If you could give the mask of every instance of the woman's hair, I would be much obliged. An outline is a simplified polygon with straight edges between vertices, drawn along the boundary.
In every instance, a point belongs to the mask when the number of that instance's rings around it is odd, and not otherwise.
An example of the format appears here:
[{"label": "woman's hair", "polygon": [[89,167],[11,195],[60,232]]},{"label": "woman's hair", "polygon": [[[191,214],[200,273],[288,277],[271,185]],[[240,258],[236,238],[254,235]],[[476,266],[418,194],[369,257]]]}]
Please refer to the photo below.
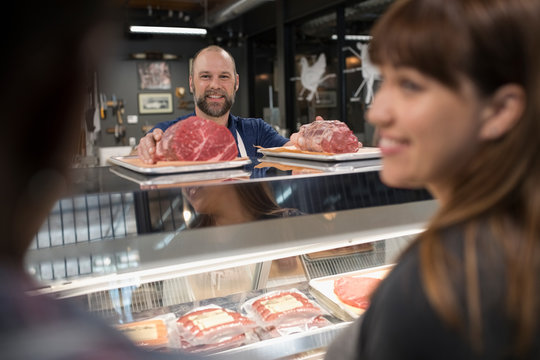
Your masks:
[{"label": "woman's hair", "polygon": [[[429,300],[446,323],[458,327],[469,324],[469,334],[475,349],[481,349],[482,320],[479,297],[477,258],[488,254],[477,254],[477,232],[481,224],[485,224],[505,251],[504,258],[506,267],[507,303],[506,316],[516,325],[515,348],[522,351],[530,344],[538,323],[540,291],[535,281],[540,269],[540,122],[538,79],[540,59],[535,36],[540,32],[540,0],[398,0],[381,18],[372,30],[373,39],[370,48],[371,59],[375,64],[411,67],[437,80],[452,90],[459,91],[461,78],[468,78],[484,96],[490,96],[503,85],[516,84],[524,89],[527,101],[524,113],[515,126],[499,139],[484,142],[451,182],[453,187],[451,200],[441,208],[419,239],[423,282]],[[449,256],[440,240],[441,232],[456,224],[465,225],[464,265],[460,268]],[[464,272],[467,310],[461,312],[457,291],[451,284],[455,273],[460,271]]]},{"label": "woman's hair", "polygon": [[[246,183],[236,184],[232,187],[238,196],[243,207],[246,212],[252,215],[254,219],[268,218],[286,216],[291,213],[291,209],[286,209],[282,208],[276,203],[274,195],[270,186],[264,182],[254,182],[252,183]],[[199,214],[196,218],[194,224],[190,225],[190,227],[202,227],[216,225],[213,216],[208,214]]]}]

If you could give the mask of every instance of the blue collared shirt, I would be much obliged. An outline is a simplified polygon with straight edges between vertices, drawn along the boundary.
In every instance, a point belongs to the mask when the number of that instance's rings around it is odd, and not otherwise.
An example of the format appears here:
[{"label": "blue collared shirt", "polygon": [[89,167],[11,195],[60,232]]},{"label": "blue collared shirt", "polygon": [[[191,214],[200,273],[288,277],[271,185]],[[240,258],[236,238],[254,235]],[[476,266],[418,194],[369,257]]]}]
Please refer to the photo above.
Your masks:
[{"label": "blue collared shirt", "polygon": [[[227,127],[232,134],[237,144],[238,144],[237,133],[241,136],[243,142],[248,156],[252,158],[260,156],[257,150],[254,146],[260,146],[265,148],[282,146],[289,141],[288,139],[283,137],[261,118],[245,118],[239,117],[229,114],[229,117]],[[149,131],[151,132],[155,129],[158,128],[164,131],[172,125],[191,116],[195,116],[195,112],[172,120],[159,123]],[[239,157],[240,155],[240,148],[239,150]]]}]

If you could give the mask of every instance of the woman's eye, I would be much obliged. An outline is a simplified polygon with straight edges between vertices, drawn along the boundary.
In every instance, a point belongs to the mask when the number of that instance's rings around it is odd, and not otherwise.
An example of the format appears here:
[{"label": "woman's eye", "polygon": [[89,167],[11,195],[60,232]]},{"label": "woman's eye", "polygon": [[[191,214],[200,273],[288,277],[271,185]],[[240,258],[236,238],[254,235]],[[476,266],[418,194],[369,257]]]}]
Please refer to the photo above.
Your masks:
[{"label": "woman's eye", "polygon": [[401,88],[407,91],[415,92],[423,90],[422,89],[422,87],[417,83],[413,81],[406,79],[404,79],[399,82]]},{"label": "woman's eye", "polygon": [[378,92],[384,84],[384,78],[379,78],[374,81],[373,89],[373,93],[375,94],[378,93]]}]

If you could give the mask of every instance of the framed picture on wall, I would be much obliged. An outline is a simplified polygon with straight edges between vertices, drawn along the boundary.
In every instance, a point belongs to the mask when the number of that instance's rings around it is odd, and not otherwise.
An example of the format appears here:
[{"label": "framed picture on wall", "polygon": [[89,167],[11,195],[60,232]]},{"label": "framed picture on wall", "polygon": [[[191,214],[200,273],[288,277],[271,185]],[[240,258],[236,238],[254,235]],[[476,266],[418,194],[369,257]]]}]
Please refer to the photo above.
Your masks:
[{"label": "framed picture on wall", "polygon": [[139,82],[139,88],[142,90],[166,90],[171,89],[171,76],[168,62],[162,61],[154,61],[152,62],[144,61],[142,62],[137,62],[137,70]]},{"label": "framed picture on wall", "polygon": [[171,93],[138,93],[139,114],[154,114],[173,113],[173,99]]}]

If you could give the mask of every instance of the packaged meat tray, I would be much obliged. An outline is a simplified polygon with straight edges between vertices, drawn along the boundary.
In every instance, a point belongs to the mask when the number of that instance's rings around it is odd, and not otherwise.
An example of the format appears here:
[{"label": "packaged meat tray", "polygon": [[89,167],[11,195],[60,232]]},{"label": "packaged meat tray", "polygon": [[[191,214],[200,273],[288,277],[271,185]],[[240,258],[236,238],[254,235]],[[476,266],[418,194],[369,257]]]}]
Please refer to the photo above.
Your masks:
[{"label": "packaged meat tray", "polygon": [[386,265],[379,267],[325,277],[318,278],[310,280],[309,284],[312,290],[311,292],[320,303],[325,305],[337,316],[343,320],[350,321],[362,315],[369,305],[369,297],[379,284],[382,279],[390,272],[394,265]]},{"label": "packaged meat tray", "polygon": [[287,335],[329,325],[330,324],[324,317],[327,312],[301,292],[295,289],[272,291],[250,299],[242,305],[242,310],[257,321],[262,328],[269,332],[269,337]]},{"label": "packaged meat tray", "polygon": [[298,149],[294,146],[283,146],[285,147],[263,148],[259,147],[258,152],[269,156],[307,160],[333,162],[340,161],[362,160],[369,159],[376,159],[381,157],[380,149],[376,147],[361,147],[356,152],[348,153],[331,153],[307,151]]},{"label": "packaged meat tray", "polygon": [[160,315],[149,319],[118,325],[116,325],[116,328],[133,341],[136,345],[154,350],[164,350],[178,348],[180,344],[179,340],[179,336],[174,322],[176,318],[174,314],[168,313],[169,314]]},{"label": "packaged meat tray", "polygon": [[248,344],[258,340],[254,330],[258,326],[255,322],[238,312],[212,304],[196,308],[184,314],[176,320],[181,343],[181,348],[186,351],[193,352],[199,352],[223,350]]}]

